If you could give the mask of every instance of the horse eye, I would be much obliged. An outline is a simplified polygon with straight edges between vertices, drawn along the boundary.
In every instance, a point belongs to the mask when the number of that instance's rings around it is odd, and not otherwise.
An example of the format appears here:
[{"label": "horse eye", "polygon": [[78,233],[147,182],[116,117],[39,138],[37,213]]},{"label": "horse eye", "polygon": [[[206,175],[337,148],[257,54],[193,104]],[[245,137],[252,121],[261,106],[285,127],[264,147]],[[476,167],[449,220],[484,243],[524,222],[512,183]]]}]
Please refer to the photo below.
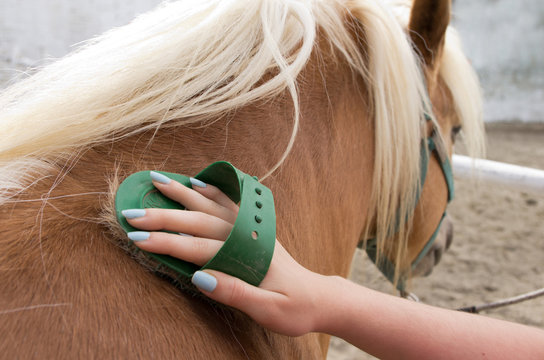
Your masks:
[{"label": "horse eye", "polygon": [[451,136],[452,142],[454,142],[457,135],[458,135],[462,128],[462,126],[458,125],[460,126],[454,126],[451,131]]}]

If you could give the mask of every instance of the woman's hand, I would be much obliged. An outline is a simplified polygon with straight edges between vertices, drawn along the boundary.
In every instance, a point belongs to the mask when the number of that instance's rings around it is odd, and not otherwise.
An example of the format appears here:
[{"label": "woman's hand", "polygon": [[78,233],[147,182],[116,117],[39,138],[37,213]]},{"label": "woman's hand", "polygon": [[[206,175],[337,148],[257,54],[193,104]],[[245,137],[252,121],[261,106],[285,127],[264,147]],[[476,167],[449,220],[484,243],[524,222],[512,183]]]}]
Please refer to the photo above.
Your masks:
[{"label": "woman's hand", "polygon": [[[195,272],[192,281],[204,294],[217,301],[241,310],[265,327],[285,335],[297,336],[312,331],[319,331],[340,337],[378,358],[389,359],[454,358],[505,358],[542,359],[544,354],[544,332],[538,329],[465,313],[437,308],[376,292],[339,277],[322,276],[301,267],[277,241],[269,272],[258,288],[241,280],[213,270]],[[189,189],[157,173],[152,173],[153,183],[162,193],[184,205],[189,211],[158,209],[136,209],[123,211],[130,225],[145,230],[127,234],[141,249],[157,253],[170,255],[200,265],[205,264],[218,250],[228,235],[236,218],[238,207],[216,188],[191,178],[194,189]],[[162,229],[190,235],[179,235],[153,231]]]},{"label": "woman's hand", "polygon": [[[169,255],[202,266],[216,254],[229,234],[238,215],[238,206],[217,188],[191,177],[192,190],[159,173],[151,172],[153,183],[157,189],[166,196],[182,204],[187,210],[154,209],[136,210],[125,210],[123,213],[131,225],[143,231],[129,233],[128,237],[141,249],[150,252]],[[318,310],[315,297],[317,284],[321,276],[306,269],[296,262],[276,240],[274,253],[268,273],[258,288],[239,279],[214,270],[197,271],[191,280],[205,295],[219,302],[241,310],[265,327],[280,333],[293,336],[302,335],[315,329]],[[181,235],[162,232],[155,230],[166,230],[175,232]]]}]

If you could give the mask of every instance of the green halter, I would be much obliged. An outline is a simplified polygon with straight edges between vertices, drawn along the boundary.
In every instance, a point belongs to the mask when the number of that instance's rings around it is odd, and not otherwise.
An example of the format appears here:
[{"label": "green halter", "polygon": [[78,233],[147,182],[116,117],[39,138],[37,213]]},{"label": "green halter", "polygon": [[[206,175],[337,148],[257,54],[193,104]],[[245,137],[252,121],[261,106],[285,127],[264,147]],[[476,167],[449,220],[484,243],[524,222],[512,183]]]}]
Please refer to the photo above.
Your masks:
[{"label": "green halter", "polygon": [[[420,154],[420,167],[421,169],[420,182],[416,198],[416,206],[419,200],[421,190],[425,182],[429,163],[429,154],[435,154],[438,160],[447,184],[448,192],[448,203],[453,199],[454,191],[453,174],[447,151],[437,128],[433,122],[431,135],[421,141]],[[367,241],[365,250],[370,259],[374,262],[380,271],[386,276],[389,281],[394,282],[395,265],[385,256],[377,262],[377,240],[374,238]],[[438,234],[442,222],[446,215],[446,210],[442,216],[435,230],[421,251],[411,265],[412,271],[430,250]],[[405,290],[406,278],[401,275],[397,284],[397,289],[401,291]],[[431,116],[425,112],[425,118],[427,122],[431,121]]]}]

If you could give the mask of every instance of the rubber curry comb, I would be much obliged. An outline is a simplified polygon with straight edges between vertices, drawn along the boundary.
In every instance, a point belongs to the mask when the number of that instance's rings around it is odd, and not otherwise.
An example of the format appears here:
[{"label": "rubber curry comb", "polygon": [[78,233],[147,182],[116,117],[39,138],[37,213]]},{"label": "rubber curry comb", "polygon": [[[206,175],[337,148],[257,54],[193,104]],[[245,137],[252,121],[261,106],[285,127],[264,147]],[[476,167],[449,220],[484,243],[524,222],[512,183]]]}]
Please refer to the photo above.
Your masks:
[{"label": "rubber curry comb", "polygon": [[[202,267],[170,256],[146,252],[131,244],[138,252],[139,261],[156,271],[182,282],[193,275],[196,270],[213,269],[237,277],[257,287],[267,274],[273,254],[276,235],[276,222],[273,196],[270,189],[258,182],[257,178],[244,173],[224,160],[211,164],[194,177],[199,180],[217,187],[225,193],[231,200],[239,205],[239,212],[234,225],[226,241],[214,257]],[[186,210],[182,205],[166,197],[155,188],[151,182],[150,171],[141,171],[128,176],[118,188],[115,199],[116,217],[122,228],[127,232],[139,230],[130,225],[122,214],[122,210],[131,209],[160,208]],[[187,187],[191,187],[189,177],[183,175],[159,171],[163,174]]]}]

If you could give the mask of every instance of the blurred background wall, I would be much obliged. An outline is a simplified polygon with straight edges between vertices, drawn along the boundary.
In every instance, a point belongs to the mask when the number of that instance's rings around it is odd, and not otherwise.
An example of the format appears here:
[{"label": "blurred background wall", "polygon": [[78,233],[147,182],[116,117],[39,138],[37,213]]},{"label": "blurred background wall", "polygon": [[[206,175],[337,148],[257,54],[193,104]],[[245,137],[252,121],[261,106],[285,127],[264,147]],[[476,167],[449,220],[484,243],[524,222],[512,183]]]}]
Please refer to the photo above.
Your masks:
[{"label": "blurred background wall", "polygon": [[467,54],[477,71],[484,90],[485,101],[484,114],[486,121],[501,120],[544,121],[544,1],[540,0],[454,0],[454,23],[461,35]]},{"label": "blurred background wall", "polygon": [[[466,52],[480,76],[486,101],[484,112],[486,121],[510,121],[515,120],[540,122],[544,120],[544,0],[454,0],[454,14],[453,21],[460,33],[464,43]],[[161,2],[160,0],[0,0],[0,80],[8,80],[16,74],[14,70],[42,64],[53,58],[64,56],[76,44],[115,26],[126,24],[136,15],[151,9]]]}]

